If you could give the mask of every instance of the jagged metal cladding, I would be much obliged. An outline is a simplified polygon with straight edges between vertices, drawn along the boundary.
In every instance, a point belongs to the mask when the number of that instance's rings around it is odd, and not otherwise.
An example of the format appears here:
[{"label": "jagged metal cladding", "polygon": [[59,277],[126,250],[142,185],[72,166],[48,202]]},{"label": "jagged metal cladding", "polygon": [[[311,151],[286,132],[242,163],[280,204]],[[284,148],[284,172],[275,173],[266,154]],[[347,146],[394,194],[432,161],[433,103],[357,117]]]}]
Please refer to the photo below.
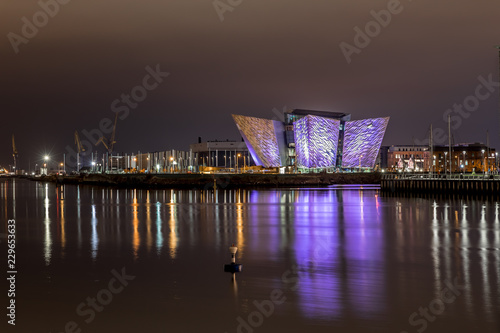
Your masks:
[{"label": "jagged metal cladding", "polygon": [[366,168],[373,168],[386,130],[390,117],[385,117],[383,118],[373,118],[354,121],[349,121],[345,123],[344,141],[343,152],[342,167],[347,168],[354,168],[360,166]]},{"label": "jagged metal cladding", "polygon": [[263,166],[267,168],[272,167],[277,167],[281,166],[281,161],[279,153],[278,144],[275,132],[273,121],[266,119],[236,115],[232,115],[233,118],[244,139],[248,149],[257,165]]},{"label": "jagged metal cladding", "polygon": [[308,115],[294,123],[294,132],[297,163],[299,167],[315,168],[335,167],[338,142],[340,124],[340,120],[331,119],[312,115]]}]

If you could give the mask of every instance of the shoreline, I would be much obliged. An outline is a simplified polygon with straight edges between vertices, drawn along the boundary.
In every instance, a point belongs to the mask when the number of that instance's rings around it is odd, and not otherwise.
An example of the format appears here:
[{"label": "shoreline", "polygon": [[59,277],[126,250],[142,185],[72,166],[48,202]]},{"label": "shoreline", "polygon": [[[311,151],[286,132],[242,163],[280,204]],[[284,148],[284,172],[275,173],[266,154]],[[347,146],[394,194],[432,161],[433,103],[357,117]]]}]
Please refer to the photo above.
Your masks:
[{"label": "shoreline", "polygon": [[264,188],[275,187],[308,187],[312,186],[323,187],[334,185],[348,185],[352,184],[369,185],[381,185],[381,173],[316,173],[314,174],[89,174],[73,176],[69,175],[65,176],[53,175],[39,177],[25,176],[16,176],[20,178],[25,178],[33,181],[50,182],[58,184],[89,185],[131,188],[168,188],[191,189],[210,189],[215,187],[219,189],[234,188],[260,187]]}]

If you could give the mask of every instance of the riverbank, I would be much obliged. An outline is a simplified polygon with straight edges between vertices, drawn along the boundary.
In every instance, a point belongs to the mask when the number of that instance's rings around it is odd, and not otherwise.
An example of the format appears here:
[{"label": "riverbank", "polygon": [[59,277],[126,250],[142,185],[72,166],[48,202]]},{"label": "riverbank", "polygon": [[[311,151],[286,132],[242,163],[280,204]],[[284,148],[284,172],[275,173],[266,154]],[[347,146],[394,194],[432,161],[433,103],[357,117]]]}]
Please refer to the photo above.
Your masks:
[{"label": "riverbank", "polygon": [[381,180],[381,173],[318,173],[316,174],[90,174],[75,176],[54,176],[56,175],[28,178],[31,180],[61,184],[91,185],[136,188],[193,188],[206,189],[215,187],[220,188],[261,187],[295,187],[326,186],[338,184],[380,184]]}]

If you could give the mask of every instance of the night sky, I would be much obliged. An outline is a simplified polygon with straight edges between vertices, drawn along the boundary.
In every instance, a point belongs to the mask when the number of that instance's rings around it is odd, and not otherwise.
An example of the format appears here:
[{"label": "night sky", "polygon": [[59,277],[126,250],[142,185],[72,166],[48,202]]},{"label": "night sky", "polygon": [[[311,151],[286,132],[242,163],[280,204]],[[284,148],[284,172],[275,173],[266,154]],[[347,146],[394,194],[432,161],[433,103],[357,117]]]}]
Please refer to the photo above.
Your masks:
[{"label": "night sky", "polygon": [[[28,158],[34,164],[47,152],[60,161],[67,146],[75,149],[73,133],[95,130],[103,118],[115,119],[111,103],[118,99],[115,110],[122,107],[117,127],[115,151],[126,153],[188,148],[201,136],[203,140],[241,139],[231,117],[231,113],[278,119],[272,109],[295,108],[325,110],[352,113],[352,119],[387,116],[391,118],[383,145],[421,143],[428,137],[430,122],[436,129],[447,129],[442,117],[448,109],[467,100],[474,111],[452,112],[455,142],[485,141],[488,128],[492,146],[499,148],[498,87],[481,87],[479,105],[473,105],[480,76],[498,81],[498,51],[492,47],[500,42],[499,0],[409,1],[339,0],[335,1],[255,0],[145,0],[141,1],[121,0],[60,0],[58,11],[53,17],[44,16],[40,3],[32,0],[6,0],[1,3],[1,57],[2,113],[0,133],[0,165],[7,167],[12,161],[11,135],[15,133],[21,168],[28,168]],[[390,23],[383,27],[375,21],[374,13],[390,7]],[[141,100],[133,108],[121,101],[122,94],[130,94],[134,88]],[[161,73],[158,84],[152,77],[146,80],[147,96],[142,95],[145,75],[158,68]],[[355,26],[364,31],[367,24],[373,37],[355,39]],[[353,52],[349,64],[340,47],[341,43]],[[39,26],[37,34],[23,25],[34,23],[34,14]],[[56,11],[55,0],[46,0],[49,10]],[[436,132],[442,143],[448,140]],[[378,20],[389,20],[382,13]]]}]

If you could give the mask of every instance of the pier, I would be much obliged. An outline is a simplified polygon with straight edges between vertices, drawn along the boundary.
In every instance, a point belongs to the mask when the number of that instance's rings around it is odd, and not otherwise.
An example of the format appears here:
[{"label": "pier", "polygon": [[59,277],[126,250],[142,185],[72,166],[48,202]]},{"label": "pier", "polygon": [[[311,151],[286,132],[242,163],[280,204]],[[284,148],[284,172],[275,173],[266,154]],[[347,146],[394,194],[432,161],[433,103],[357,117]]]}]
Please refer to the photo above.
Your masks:
[{"label": "pier", "polygon": [[452,174],[444,175],[415,173],[417,174],[386,174],[382,175],[381,184],[381,190],[393,192],[421,192],[444,193],[481,194],[496,194],[500,193],[500,175],[488,175]]}]

